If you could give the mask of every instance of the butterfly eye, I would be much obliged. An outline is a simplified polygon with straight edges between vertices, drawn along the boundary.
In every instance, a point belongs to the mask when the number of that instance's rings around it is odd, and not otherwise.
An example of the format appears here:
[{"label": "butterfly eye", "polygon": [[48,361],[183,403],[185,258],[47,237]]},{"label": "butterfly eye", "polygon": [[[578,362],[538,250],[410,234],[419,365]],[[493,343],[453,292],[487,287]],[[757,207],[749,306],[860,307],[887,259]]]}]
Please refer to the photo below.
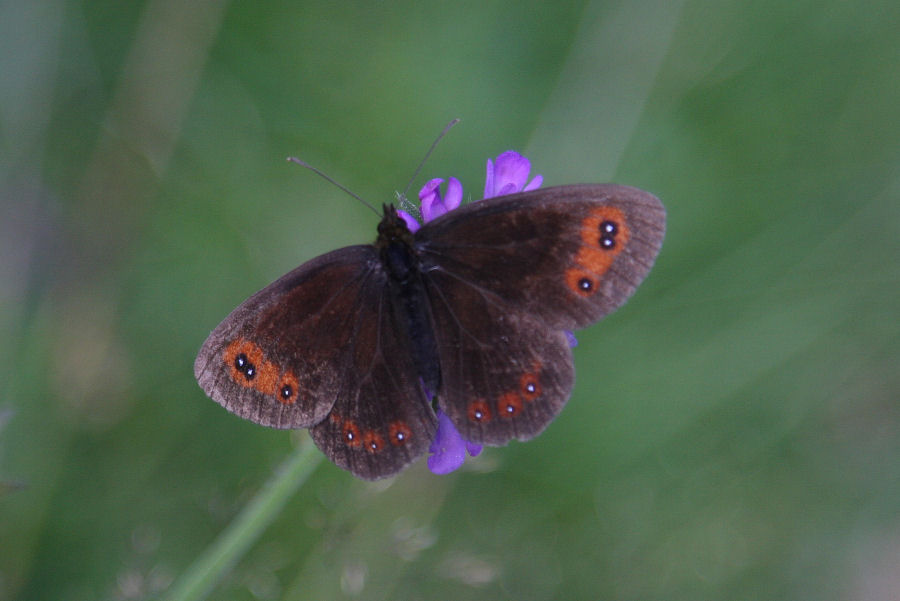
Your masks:
[{"label": "butterfly eye", "polygon": [[600,246],[606,250],[610,250],[614,248],[616,244],[615,240],[613,235],[602,235],[599,241]]},{"label": "butterfly eye", "polygon": [[285,384],[281,389],[280,394],[283,401],[288,401],[293,395],[293,389],[290,384]]},{"label": "butterfly eye", "polygon": [[255,377],[256,373],[256,366],[251,363],[246,363],[245,368],[244,366],[243,372],[247,380],[251,380]]}]

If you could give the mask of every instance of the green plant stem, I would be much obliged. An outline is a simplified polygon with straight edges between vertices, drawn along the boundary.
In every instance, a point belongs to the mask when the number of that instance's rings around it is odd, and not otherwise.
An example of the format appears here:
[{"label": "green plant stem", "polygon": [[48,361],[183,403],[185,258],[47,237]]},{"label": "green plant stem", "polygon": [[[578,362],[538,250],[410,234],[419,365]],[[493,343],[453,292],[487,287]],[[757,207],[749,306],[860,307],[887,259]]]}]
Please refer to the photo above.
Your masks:
[{"label": "green plant stem", "polygon": [[296,448],[278,468],[270,479],[241,512],[221,534],[172,585],[163,598],[167,601],[190,601],[203,599],[259,537],[279,513],[288,500],[306,480],[323,457],[308,438]]}]

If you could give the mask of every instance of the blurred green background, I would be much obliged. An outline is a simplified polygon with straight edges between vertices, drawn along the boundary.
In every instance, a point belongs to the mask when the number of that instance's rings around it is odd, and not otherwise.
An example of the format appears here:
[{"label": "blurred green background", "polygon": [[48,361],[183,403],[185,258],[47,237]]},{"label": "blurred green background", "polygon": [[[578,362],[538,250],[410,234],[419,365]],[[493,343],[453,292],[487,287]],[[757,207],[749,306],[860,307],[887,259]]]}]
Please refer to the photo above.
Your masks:
[{"label": "blurred green background", "polygon": [[210,330],[243,298],[305,260],[336,247],[373,240],[376,217],[334,187],[283,159],[295,153],[376,204],[394,198],[439,130],[454,116],[463,120],[442,142],[419,179],[453,175],[478,199],[486,159],[510,148],[525,152],[548,185],[612,180],[649,189],[665,201],[669,214],[667,238],[656,266],[630,303],[578,337],[576,390],[566,410],[536,441],[488,451],[452,476],[433,476],[421,461],[392,481],[364,484],[325,461],[212,595],[214,599],[696,599],[877,600],[900,596],[900,3],[872,1],[502,2],[139,2],[0,2],[0,332],[6,348],[0,369],[0,599],[147,599],[159,595],[227,526],[304,434],[273,431],[237,419],[206,398],[191,375],[195,353]]}]

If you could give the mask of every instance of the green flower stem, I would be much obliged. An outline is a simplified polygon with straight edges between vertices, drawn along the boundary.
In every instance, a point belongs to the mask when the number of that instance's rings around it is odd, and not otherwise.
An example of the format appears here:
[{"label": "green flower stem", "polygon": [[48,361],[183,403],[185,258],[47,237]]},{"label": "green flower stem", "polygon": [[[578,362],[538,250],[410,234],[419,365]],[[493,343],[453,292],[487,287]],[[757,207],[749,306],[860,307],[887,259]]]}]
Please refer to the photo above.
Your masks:
[{"label": "green flower stem", "polygon": [[286,503],[305,481],[323,457],[307,438],[284,461],[265,485],[221,534],[172,585],[164,599],[168,601],[190,601],[203,599],[259,537],[279,513]]}]

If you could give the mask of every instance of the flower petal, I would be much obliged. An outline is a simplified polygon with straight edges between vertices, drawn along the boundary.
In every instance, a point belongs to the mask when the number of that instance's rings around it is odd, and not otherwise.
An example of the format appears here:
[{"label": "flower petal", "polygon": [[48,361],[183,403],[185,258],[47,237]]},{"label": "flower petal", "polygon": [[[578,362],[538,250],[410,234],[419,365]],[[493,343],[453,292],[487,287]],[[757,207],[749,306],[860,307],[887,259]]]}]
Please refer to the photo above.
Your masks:
[{"label": "flower petal", "polygon": [[419,229],[420,225],[416,218],[411,215],[405,211],[398,209],[397,213],[406,224],[410,232],[415,232]]},{"label": "flower petal", "polygon": [[487,165],[484,199],[514,193],[525,190],[531,190],[540,186],[542,182],[542,176],[538,175],[529,184],[528,179],[531,167],[530,161],[524,156],[514,151],[507,151],[500,154],[493,163],[489,158]]},{"label": "flower petal", "polygon": [[444,203],[448,210],[448,211],[456,209],[460,206],[463,196],[463,187],[460,181],[453,177],[449,177],[448,180]]},{"label": "flower petal", "polygon": [[489,198],[494,196],[495,166],[492,160],[489,158],[487,159],[485,185],[484,194],[483,198]]},{"label": "flower petal", "polygon": [[430,221],[458,207],[461,202],[463,194],[461,183],[456,178],[450,177],[448,181],[446,196],[441,196],[440,187],[444,180],[440,178],[433,179],[426,183],[420,191],[419,196],[421,203],[421,209],[424,222]]},{"label": "flower petal", "polygon": [[422,213],[423,219],[426,222],[430,220],[433,207],[436,203],[440,203],[440,193],[439,186],[444,180],[439,178],[435,178],[428,181],[421,189],[418,194],[420,201],[420,209]]},{"label": "flower petal", "polygon": [[466,443],[443,411],[437,410],[438,428],[434,439],[429,449],[430,455],[427,460],[428,467],[433,473],[441,475],[449,473],[459,468],[465,460],[466,448]]},{"label": "flower petal", "polygon": [[483,445],[469,441],[465,441],[465,446],[468,453],[471,457],[475,457],[479,455],[483,449]]},{"label": "flower petal", "polygon": [[526,185],[523,189],[523,191],[528,191],[533,190],[538,188],[542,185],[543,179],[542,175],[539,174],[534,177],[531,182]]}]

